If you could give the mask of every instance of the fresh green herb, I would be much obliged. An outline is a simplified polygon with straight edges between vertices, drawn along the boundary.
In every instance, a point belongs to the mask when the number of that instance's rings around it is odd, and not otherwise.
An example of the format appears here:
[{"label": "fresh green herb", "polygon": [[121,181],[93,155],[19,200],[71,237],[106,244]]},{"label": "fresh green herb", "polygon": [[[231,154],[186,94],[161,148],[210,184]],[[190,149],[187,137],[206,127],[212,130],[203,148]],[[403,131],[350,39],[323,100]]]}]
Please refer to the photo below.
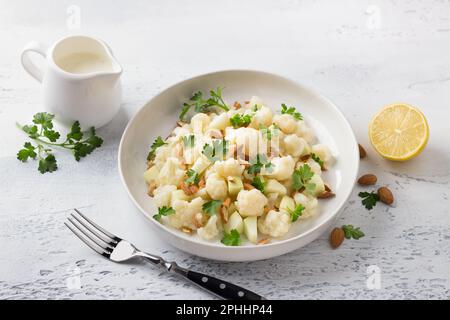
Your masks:
[{"label": "fresh green herb", "polygon": [[154,141],[151,146],[151,148],[147,156],[147,160],[149,161],[154,159],[156,154],[156,149],[166,144],[161,137],[162,136],[158,136]]},{"label": "fresh green herb", "polygon": [[183,144],[185,148],[193,148],[195,144],[195,136],[193,135],[189,135],[187,136],[183,136],[182,138]]},{"label": "fresh green herb", "polygon": [[324,163],[315,153],[311,153],[311,157],[314,161],[318,163],[323,170],[324,167]]},{"label": "fresh green herb", "polygon": [[249,125],[251,123],[252,117],[250,114],[246,114],[244,115],[240,114],[236,114],[230,118],[230,122],[231,124],[235,129],[241,127],[245,127]]},{"label": "fresh green herb", "polygon": [[274,136],[278,136],[279,134],[279,128],[274,124],[269,127],[267,127],[262,124],[260,124],[259,127],[263,135],[267,140],[271,140]]},{"label": "fresh green herb", "polygon": [[221,241],[224,244],[228,246],[239,246],[241,241],[239,232],[235,229],[231,229],[229,233],[225,232],[224,231],[224,235]]},{"label": "fresh green herb", "polygon": [[273,170],[273,165],[267,158],[264,154],[257,154],[255,158],[251,159],[250,160],[250,165],[248,169],[247,170],[249,174],[259,174],[264,167],[268,172],[272,172],[270,171]]},{"label": "fresh green herb", "polygon": [[194,170],[193,169],[189,169],[187,172],[187,174],[188,178],[184,181],[189,185],[198,185],[198,184],[200,180],[199,174]]},{"label": "fresh green herb", "polygon": [[356,240],[360,239],[360,238],[365,236],[364,232],[361,231],[359,227],[355,228],[354,229],[353,225],[343,225],[342,228],[344,232],[345,236],[346,239],[350,239],[352,238]]},{"label": "fresh green herb", "polygon": [[255,188],[259,190],[263,193],[264,193],[267,182],[263,181],[259,176],[255,176],[253,179],[252,184]]},{"label": "fresh green herb", "polygon": [[364,205],[367,210],[371,210],[376,204],[378,200],[379,202],[379,197],[377,193],[373,192],[361,192],[357,195],[362,198],[362,204]]},{"label": "fresh green herb", "polygon": [[46,112],[40,112],[33,115],[33,125],[26,125],[22,126],[17,124],[18,128],[25,132],[33,141],[34,145],[30,142],[25,143],[23,149],[19,150],[17,157],[20,161],[25,162],[30,158],[39,160],[38,170],[42,173],[57,171],[57,161],[50,146],[64,148],[72,151],[74,156],[77,161],[86,156],[102,145],[103,141],[96,133],[93,127],[88,130],[88,136],[83,139],[85,133],[82,132],[78,121],[74,122],[66,138],[63,142],[57,142],[60,138],[61,134],[53,129],[53,123],[54,115]]},{"label": "fresh green herb", "polygon": [[297,221],[297,219],[301,216],[303,211],[305,208],[302,204],[298,204],[293,210],[288,208],[288,212],[291,216],[291,221],[293,222]]},{"label": "fresh green herb", "polygon": [[228,141],[224,139],[217,139],[212,141],[212,146],[209,144],[205,144],[203,148],[202,152],[209,160],[212,163],[219,160],[223,160],[226,155],[227,155],[228,151]]},{"label": "fresh green herb", "polygon": [[252,110],[253,112],[257,112],[261,107],[256,104],[252,107],[251,111]]},{"label": "fresh green herb", "polygon": [[301,113],[297,112],[295,107],[289,107],[285,104],[283,103],[281,106],[281,114],[288,114],[292,116],[293,117],[298,120],[302,120],[303,119]]},{"label": "fresh green herb", "polygon": [[201,91],[196,92],[190,99],[189,102],[185,102],[182,107],[182,111],[179,117],[181,121],[184,120],[187,114],[192,107],[194,107],[194,111],[197,113],[203,112],[202,113],[208,112],[212,107],[216,106],[228,112],[229,108],[222,98],[222,88],[218,87],[215,91],[210,89],[210,97],[205,99]]},{"label": "fresh green herb", "polygon": [[292,185],[293,189],[297,191],[302,189],[306,192],[308,193],[312,193],[313,192],[315,188],[315,184],[309,182],[311,178],[312,178],[314,174],[311,169],[311,167],[307,164],[302,165],[299,169],[295,170],[292,176]]},{"label": "fresh green herb", "polygon": [[219,209],[222,204],[222,201],[218,200],[212,200],[207,202],[202,205],[202,210],[211,216],[217,214]]},{"label": "fresh green herb", "polygon": [[159,222],[162,216],[166,216],[170,215],[175,214],[175,210],[171,207],[162,206],[164,207],[158,207],[158,214],[156,214],[152,217]]}]

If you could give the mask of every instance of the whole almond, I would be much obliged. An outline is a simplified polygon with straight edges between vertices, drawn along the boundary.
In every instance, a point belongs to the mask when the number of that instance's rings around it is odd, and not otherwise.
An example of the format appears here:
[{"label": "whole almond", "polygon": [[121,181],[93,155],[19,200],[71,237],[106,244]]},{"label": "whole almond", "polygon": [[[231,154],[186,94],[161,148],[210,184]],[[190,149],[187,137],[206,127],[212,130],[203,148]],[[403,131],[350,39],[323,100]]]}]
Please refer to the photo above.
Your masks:
[{"label": "whole almond", "polygon": [[316,196],[318,197],[316,198],[321,199],[325,199],[330,198],[335,196],[335,194],[331,191],[325,191],[320,194]]},{"label": "whole almond", "polygon": [[339,247],[342,243],[344,241],[345,235],[344,230],[343,232],[342,228],[334,228],[331,233],[330,236],[330,244],[333,249],[335,249]]},{"label": "whole almond", "polygon": [[383,186],[378,189],[378,194],[380,201],[388,205],[391,205],[394,201],[394,197],[392,193],[387,187]]},{"label": "whole almond", "polygon": [[358,179],[358,184],[366,186],[367,185],[374,185],[377,181],[377,177],[373,174],[366,174],[362,176]]},{"label": "whole almond", "polygon": [[359,144],[358,143],[359,151],[360,159],[361,159],[365,158],[367,154],[364,148]]}]

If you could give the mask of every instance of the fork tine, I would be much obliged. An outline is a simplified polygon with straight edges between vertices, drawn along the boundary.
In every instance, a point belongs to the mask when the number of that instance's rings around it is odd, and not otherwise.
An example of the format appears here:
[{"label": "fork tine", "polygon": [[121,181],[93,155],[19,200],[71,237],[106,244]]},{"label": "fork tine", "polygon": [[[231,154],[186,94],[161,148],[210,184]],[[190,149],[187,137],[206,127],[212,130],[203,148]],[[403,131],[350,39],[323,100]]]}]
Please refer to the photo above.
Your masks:
[{"label": "fork tine", "polygon": [[81,226],[78,224],[74,222],[76,221],[69,217],[68,220],[75,228],[79,230],[82,234],[88,238],[94,243],[101,248],[107,252],[112,252],[112,251],[114,248],[107,244],[104,244],[103,241],[102,241],[94,236],[88,229],[86,230]]},{"label": "fork tine", "polygon": [[122,239],[107,231],[88,218],[83,214],[76,208],[73,209],[85,220],[98,230],[108,237],[112,239],[117,242],[121,241]]},{"label": "fork tine", "polygon": [[95,227],[89,225],[89,223],[84,222],[82,219],[73,214],[71,214],[72,217],[85,228],[91,233],[95,235],[97,237],[103,242],[113,248],[116,246],[117,242],[117,241],[105,236],[96,231]]},{"label": "fork tine", "polygon": [[101,250],[93,245],[93,244],[86,239],[67,223],[65,221],[64,223],[72,232],[73,233],[82,241],[89,247],[93,250],[99,254],[103,255],[104,257],[108,258],[110,257],[110,253],[105,251],[106,250]]}]

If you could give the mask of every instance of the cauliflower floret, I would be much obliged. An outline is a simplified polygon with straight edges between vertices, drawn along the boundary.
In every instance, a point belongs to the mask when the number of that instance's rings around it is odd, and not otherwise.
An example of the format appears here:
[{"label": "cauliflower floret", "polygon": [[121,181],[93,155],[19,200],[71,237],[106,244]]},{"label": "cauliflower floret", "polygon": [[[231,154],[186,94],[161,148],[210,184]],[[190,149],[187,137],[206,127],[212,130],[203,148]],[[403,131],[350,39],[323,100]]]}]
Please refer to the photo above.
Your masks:
[{"label": "cauliflower floret", "polygon": [[294,157],[298,157],[303,155],[308,152],[308,145],[306,141],[302,138],[294,134],[289,134],[291,135],[286,135],[283,140],[284,146],[284,151],[288,154]]},{"label": "cauliflower floret", "polygon": [[317,144],[312,146],[312,150],[311,152],[313,153],[321,159],[324,163],[325,167],[326,167],[331,163],[333,158],[330,150],[328,146],[323,144]]},{"label": "cauliflower floret", "polygon": [[294,170],[295,164],[295,163],[294,159],[290,156],[286,156],[284,157],[276,157],[271,160],[272,166],[270,169],[266,169],[262,170],[262,174],[263,174],[269,177],[279,180],[284,180],[290,178]]},{"label": "cauliflower floret", "polygon": [[234,135],[235,133],[235,141],[238,149],[242,148],[243,152],[251,157],[257,156],[258,152],[260,132],[255,129],[246,127],[242,127],[235,130]]},{"label": "cauliflower floret", "polygon": [[158,207],[169,206],[170,204],[172,191],[178,190],[177,189],[177,187],[173,185],[162,185],[160,186],[154,190],[154,199],[153,197],[156,206]]},{"label": "cauliflower floret", "polygon": [[259,129],[261,125],[266,126],[264,127],[269,127],[272,123],[273,114],[270,108],[263,106],[261,106],[254,114],[252,118],[252,120],[249,126],[256,129]]},{"label": "cauliflower floret", "polygon": [[290,216],[287,212],[271,210],[267,214],[267,215],[259,219],[258,220],[258,229],[261,233],[266,234],[273,237],[280,237],[285,235],[289,230],[291,224],[291,220]]},{"label": "cauliflower floret", "polygon": [[167,216],[169,224],[174,227],[178,229],[184,227],[190,228],[192,230],[196,230],[197,228],[195,224],[194,216],[198,213],[202,213],[202,205],[204,204],[204,200],[200,197],[196,197],[190,202],[183,200],[177,200],[173,202],[172,206],[176,213],[168,216]]},{"label": "cauliflower floret", "polygon": [[180,127],[176,127],[173,131],[174,136],[177,137],[183,136],[191,134],[191,128],[189,124],[186,124]]},{"label": "cauliflower floret", "polygon": [[304,195],[304,194],[297,192],[294,196],[294,198],[296,205],[300,205],[299,204],[303,205],[305,209],[303,211],[301,217],[300,215],[300,219],[305,219],[310,217],[316,214],[318,205],[318,201],[316,198]]},{"label": "cauliflower floret", "polygon": [[264,210],[264,206],[267,205],[268,201],[266,197],[257,189],[250,190],[241,190],[237,197],[236,205],[239,212],[241,216],[245,217],[250,216],[258,216],[262,215]]},{"label": "cauliflower floret", "polygon": [[207,169],[210,165],[211,164],[209,160],[203,155],[199,155],[199,156],[196,160],[191,169],[195,171],[199,174],[200,174]]},{"label": "cauliflower floret", "polygon": [[291,115],[287,114],[283,114],[279,115],[275,115],[273,118],[273,122],[286,134],[290,134],[294,133],[297,129],[297,122]]},{"label": "cauliflower floret", "polygon": [[210,123],[208,127],[208,129],[212,129],[225,130],[226,127],[229,126],[229,118],[227,113],[225,112],[223,113],[218,115],[213,118]]},{"label": "cauliflower floret", "polygon": [[205,226],[198,229],[197,232],[199,236],[206,240],[212,240],[218,236],[219,232],[218,228],[217,227],[217,215],[212,215],[209,219]]},{"label": "cauliflower floret", "polygon": [[304,121],[298,121],[296,131],[295,129],[295,134],[296,134],[304,139],[310,144],[311,144],[315,141],[315,137],[314,132],[311,128],[308,127]]},{"label": "cauliflower floret", "polygon": [[213,168],[218,174],[224,178],[227,178],[231,176],[239,176],[243,173],[244,167],[244,166],[239,164],[239,161],[233,158],[230,158],[224,161],[218,161],[214,164]]},{"label": "cauliflower floret", "polygon": [[158,178],[160,185],[179,185],[182,181],[185,175],[185,171],[181,168],[181,164],[178,158],[173,157],[169,157],[164,164],[161,169]]},{"label": "cauliflower floret", "polygon": [[301,162],[301,161],[297,163],[296,168],[297,169],[298,169],[306,163],[311,169],[312,172],[319,175],[322,173],[320,165],[314,160],[311,158],[310,158],[305,162]]},{"label": "cauliflower floret", "polygon": [[214,172],[209,174],[206,180],[206,189],[211,198],[215,200],[224,200],[227,196],[227,190],[228,192],[227,184],[224,178],[220,177],[217,173]]},{"label": "cauliflower floret", "polygon": [[245,108],[250,108],[250,109],[255,107],[256,105],[258,109],[259,108],[263,106],[263,102],[261,98],[257,96],[252,96],[250,100],[245,104]]},{"label": "cauliflower floret", "polygon": [[162,168],[165,163],[167,158],[170,157],[171,153],[171,147],[170,149],[168,145],[164,145],[162,146],[157,148],[155,152],[155,155],[154,164],[158,169],[159,170]]},{"label": "cauliflower floret", "polygon": [[209,126],[210,120],[209,116],[203,113],[197,113],[197,114],[193,116],[191,120],[191,124],[192,130],[194,134],[201,134],[207,130],[205,129]]}]

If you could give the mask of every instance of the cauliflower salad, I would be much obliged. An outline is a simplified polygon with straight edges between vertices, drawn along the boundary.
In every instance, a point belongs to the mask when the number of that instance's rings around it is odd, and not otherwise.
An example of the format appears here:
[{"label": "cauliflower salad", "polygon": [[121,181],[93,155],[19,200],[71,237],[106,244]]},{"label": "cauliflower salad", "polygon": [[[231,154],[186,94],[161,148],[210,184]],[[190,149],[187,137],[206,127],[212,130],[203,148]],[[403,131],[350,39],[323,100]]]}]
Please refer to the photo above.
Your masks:
[{"label": "cauliflower salad", "polygon": [[147,169],[143,175],[148,187],[148,194],[159,209],[153,218],[162,223],[192,235],[196,234],[206,241],[221,241],[224,245],[239,246],[245,239],[255,244],[269,243],[271,239],[283,237],[294,223],[301,223],[318,212],[318,200],[335,196],[330,187],[322,180],[322,172],[330,167],[334,160],[328,147],[317,142],[311,128],[307,126],[300,112],[294,107],[282,103],[280,113],[274,113],[259,97],[253,96],[250,100],[229,105],[222,99],[222,88],[210,91],[208,97],[201,92],[195,93],[183,106],[177,126],[166,139],[158,137],[151,146],[147,159]]}]

